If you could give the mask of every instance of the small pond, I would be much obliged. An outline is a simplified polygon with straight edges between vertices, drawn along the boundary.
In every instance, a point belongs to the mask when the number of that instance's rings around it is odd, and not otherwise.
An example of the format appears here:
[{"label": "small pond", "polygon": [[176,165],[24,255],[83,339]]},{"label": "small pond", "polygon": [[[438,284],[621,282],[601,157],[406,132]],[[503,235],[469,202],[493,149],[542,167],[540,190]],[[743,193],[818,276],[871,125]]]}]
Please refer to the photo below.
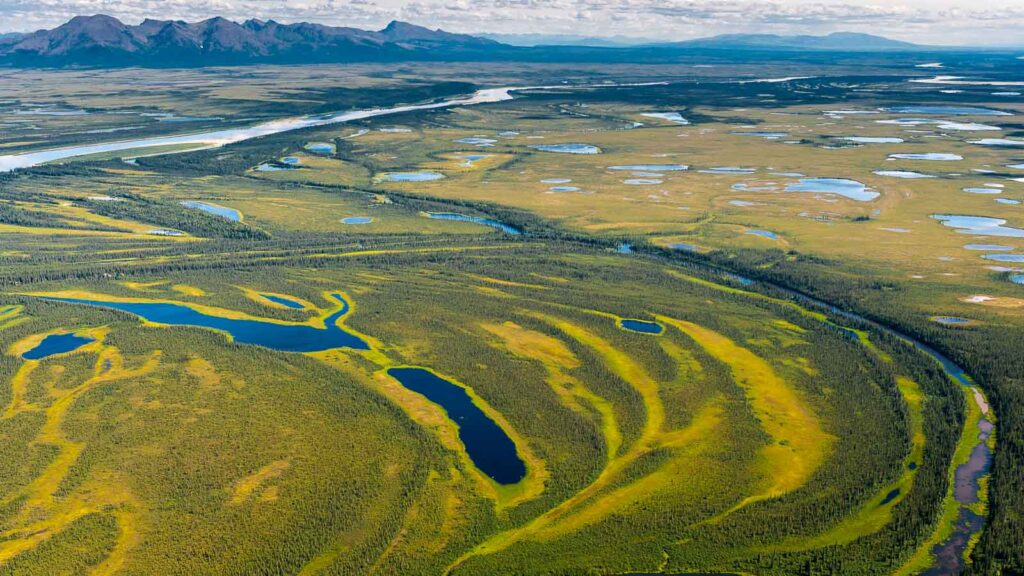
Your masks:
[{"label": "small pond", "polygon": [[621,319],[619,322],[620,327],[630,331],[648,334],[659,334],[663,332],[664,328],[662,325],[655,322],[633,319]]}]

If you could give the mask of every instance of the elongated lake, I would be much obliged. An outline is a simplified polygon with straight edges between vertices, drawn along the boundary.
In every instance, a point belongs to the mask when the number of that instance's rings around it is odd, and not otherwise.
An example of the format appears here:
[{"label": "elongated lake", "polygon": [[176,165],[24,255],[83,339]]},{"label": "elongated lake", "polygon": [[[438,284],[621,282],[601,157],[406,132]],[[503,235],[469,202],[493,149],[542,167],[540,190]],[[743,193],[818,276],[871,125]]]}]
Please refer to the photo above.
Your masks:
[{"label": "elongated lake", "polygon": [[475,404],[465,389],[423,368],[412,367],[388,368],[387,373],[404,387],[423,396],[443,408],[452,422],[457,425],[459,437],[472,461],[480,470],[500,484],[507,485],[520,481],[526,474],[525,464],[518,455],[515,444],[502,429]]}]

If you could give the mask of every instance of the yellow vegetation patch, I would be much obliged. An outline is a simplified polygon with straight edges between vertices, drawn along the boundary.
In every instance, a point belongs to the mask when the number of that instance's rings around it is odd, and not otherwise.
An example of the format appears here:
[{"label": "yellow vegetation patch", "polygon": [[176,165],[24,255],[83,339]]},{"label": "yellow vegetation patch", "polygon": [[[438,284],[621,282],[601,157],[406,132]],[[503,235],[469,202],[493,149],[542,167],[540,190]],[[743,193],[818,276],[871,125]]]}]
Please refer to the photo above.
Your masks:
[{"label": "yellow vegetation patch", "polygon": [[480,326],[489,332],[502,338],[507,348],[516,355],[535,359],[559,368],[566,369],[576,368],[580,365],[579,361],[563,342],[549,335],[525,328],[511,321],[500,324],[492,323],[484,323]]},{"label": "yellow vegetation patch", "polygon": [[200,357],[191,357],[186,364],[185,369],[188,374],[198,379],[201,385],[207,389],[211,389],[219,387],[221,383],[221,378],[212,364],[206,360]]},{"label": "yellow vegetation patch", "polygon": [[186,296],[196,297],[200,297],[205,296],[206,292],[200,288],[192,286],[185,284],[176,284],[172,286],[172,290],[177,292]]},{"label": "yellow vegetation patch", "polygon": [[253,493],[265,483],[273,479],[280,477],[290,466],[289,460],[277,460],[264,466],[252,474],[243,478],[236,482],[232,489],[232,495],[230,503],[236,505],[241,503],[248,499]]},{"label": "yellow vegetation patch", "polygon": [[164,285],[169,282],[166,280],[160,280],[156,281],[147,282],[127,281],[121,281],[117,283],[132,290],[144,292],[148,291],[152,288]]},{"label": "yellow vegetation patch", "polygon": [[760,450],[759,471],[767,481],[763,492],[747,497],[727,513],[754,502],[779,496],[796,489],[806,483],[825,460],[835,438],[823,430],[817,416],[795,390],[779,377],[766,361],[719,333],[690,322],[659,316],[660,320],[686,334],[700,345],[713,357],[729,366],[736,382],[745,392],[754,414],[772,443]]}]

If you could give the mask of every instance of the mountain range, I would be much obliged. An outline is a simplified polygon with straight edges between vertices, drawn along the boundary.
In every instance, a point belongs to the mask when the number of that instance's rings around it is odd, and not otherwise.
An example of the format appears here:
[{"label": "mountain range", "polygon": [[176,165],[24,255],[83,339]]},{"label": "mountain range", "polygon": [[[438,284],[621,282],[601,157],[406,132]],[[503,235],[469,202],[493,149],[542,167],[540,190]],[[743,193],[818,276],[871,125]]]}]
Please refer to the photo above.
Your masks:
[{"label": "mountain range", "polygon": [[261,62],[300,63],[382,60],[431,59],[477,53],[503,46],[493,40],[429,29],[395,20],[382,30],[373,31],[308,23],[284,24],[253,19],[240,23],[217,17],[194,23],[148,19],[137,25],[128,25],[109,15],[76,16],[60,27],[0,39],[0,62],[23,66],[120,66],[127,65],[174,66],[235,64]]},{"label": "mountain range", "polygon": [[504,60],[582,62],[669,61],[684,55],[701,53],[726,57],[734,53],[835,52],[902,52],[945,51],[953,48],[923,46],[862,33],[838,32],[822,36],[757,34],[732,34],[675,42],[656,42],[621,37],[603,38],[530,34],[478,36],[445,32],[395,20],[379,31],[305,23],[288,24],[252,19],[239,23],[220,17],[194,22],[148,19],[137,25],[128,25],[109,15],[79,16],[56,28],[29,33],[0,35],[0,65],[27,67],[57,67],[70,66],[103,67],[137,66],[158,67],[189,67],[267,63],[290,64],[433,60],[474,61]]}]

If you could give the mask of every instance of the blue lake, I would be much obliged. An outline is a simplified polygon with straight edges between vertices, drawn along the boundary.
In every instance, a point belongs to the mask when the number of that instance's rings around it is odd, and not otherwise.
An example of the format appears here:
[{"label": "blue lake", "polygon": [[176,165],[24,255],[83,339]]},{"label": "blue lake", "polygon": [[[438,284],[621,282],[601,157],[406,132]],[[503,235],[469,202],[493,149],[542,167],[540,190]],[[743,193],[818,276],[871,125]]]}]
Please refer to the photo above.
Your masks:
[{"label": "blue lake", "polygon": [[952,325],[962,325],[970,323],[970,320],[963,318],[958,317],[942,316],[936,316],[931,319],[936,322],[941,324]]},{"label": "blue lake", "polygon": [[975,194],[985,194],[994,195],[1002,193],[1002,189],[997,188],[975,187],[969,187],[962,190],[965,192]]},{"label": "blue lake", "polygon": [[599,147],[587,144],[571,143],[565,144],[553,144],[535,145],[529,146],[530,148],[546,152],[577,154],[599,154],[603,151]]},{"label": "blue lake", "polygon": [[623,181],[624,184],[629,185],[655,185],[662,184],[664,180],[656,179],[648,179],[637,178],[633,179],[627,179]]},{"label": "blue lake", "polygon": [[998,203],[1006,205],[1020,205],[1022,201],[1018,200],[1005,198],[997,198],[994,200]]},{"label": "blue lake", "polygon": [[387,369],[387,373],[404,387],[423,396],[443,408],[452,422],[457,425],[459,436],[471,460],[480,470],[500,484],[506,485],[518,482],[526,475],[525,464],[518,455],[515,444],[502,429],[475,404],[465,389],[423,368],[404,367]]},{"label": "blue lake", "polygon": [[627,330],[647,334],[660,334],[664,330],[663,326],[655,322],[632,319],[621,319],[618,325]]},{"label": "blue lake", "polygon": [[1003,147],[1024,147],[1024,140],[1017,140],[1001,138],[986,138],[982,139],[969,141],[970,143],[984,146]]},{"label": "blue lake", "polygon": [[609,166],[607,170],[620,171],[645,171],[660,172],[685,171],[689,169],[689,165],[675,164],[633,164],[631,165],[621,165]]},{"label": "blue lake", "polygon": [[1024,254],[986,254],[982,256],[985,259],[999,262],[1010,263],[1024,263]]},{"label": "blue lake", "polygon": [[70,333],[52,334],[47,336],[37,345],[23,354],[22,357],[28,360],[37,360],[58,354],[70,352],[94,341],[93,338],[80,336]]},{"label": "blue lake", "polygon": [[475,145],[480,146],[491,146],[497,142],[497,140],[488,138],[476,137],[469,137],[456,140],[455,142],[465,144]]},{"label": "blue lake", "polygon": [[939,106],[898,106],[885,109],[889,112],[900,114],[952,115],[1005,116],[1009,116],[1009,113],[985,108],[971,107]]},{"label": "blue lake", "polygon": [[358,216],[356,217],[347,217],[342,219],[341,222],[344,224],[354,225],[363,224],[368,224],[373,221],[373,217],[366,217]]},{"label": "blue lake", "polygon": [[752,168],[746,168],[730,166],[725,167],[715,167],[699,170],[699,172],[709,174],[727,174],[743,175],[755,173],[756,169]]},{"label": "blue lake", "polygon": [[900,153],[896,154],[890,154],[888,158],[900,160],[913,160],[936,161],[957,161],[965,159],[962,156],[950,153]]},{"label": "blue lake", "polygon": [[261,297],[272,302],[294,309],[302,309],[306,307],[301,303],[292,299],[271,294],[260,293]]},{"label": "blue lake", "polygon": [[908,179],[919,179],[934,178],[934,176],[911,171],[889,170],[877,170],[872,173],[881,176]]},{"label": "blue lake", "polygon": [[237,210],[222,206],[199,201],[182,201],[181,205],[190,208],[198,209],[211,214],[236,222],[241,220],[241,213]]},{"label": "blue lake", "polygon": [[572,179],[566,178],[548,178],[540,181],[541,183],[550,184],[566,184],[572,182]]},{"label": "blue lake", "polygon": [[633,254],[633,249],[631,244],[627,243],[619,243],[616,247],[616,252],[623,254]]},{"label": "blue lake", "polygon": [[966,244],[964,247],[965,249],[977,251],[1009,251],[1014,248],[1011,246],[995,244]]},{"label": "blue lake", "polygon": [[520,235],[521,231],[513,227],[493,219],[448,212],[431,212],[426,215],[433,219],[459,221],[470,222],[484,225],[492,227],[512,235]]},{"label": "blue lake", "polygon": [[759,236],[771,239],[778,239],[778,235],[772,231],[764,230],[749,230],[744,233],[746,234]]},{"label": "blue lake", "polygon": [[836,178],[804,178],[795,183],[787,184],[784,191],[791,192],[830,193],[839,195],[857,201],[869,201],[878,197],[879,193],[868,189],[866,185],[855,180]]},{"label": "blue lake", "polygon": [[288,165],[296,165],[301,164],[301,159],[295,156],[282,157],[281,162]]},{"label": "blue lake", "polygon": [[433,181],[443,179],[444,175],[436,172],[424,171],[419,172],[395,172],[385,173],[377,177],[376,180],[386,182],[418,182]]},{"label": "blue lake", "polygon": [[323,154],[333,154],[336,150],[335,145],[330,143],[320,142],[312,142],[305,145],[305,149],[316,153]]},{"label": "blue lake", "polygon": [[554,186],[548,189],[552,192],[576,192],[580,190],[580,188],[573,186]]},{"label": "blue lake", "polygon": [[1024,274],[1014,274],[1009,277],[1009,280],[1015,284],[1024,285]]},{"label": "blue lake", "polygon": [[321,328],[305,324],[281,323],[257,319],[234,319],[210,315],[181,304],[174,303],[122,302],[68,298],[45,297],[45,300],[102,307],[131,313],[157,324],[200,327],[229,333],[236,343],[257,345],[286,352],[314,352],[342,348],[369,350],[369,345],[361,338],[339,326],[337,322],[348,311],[349,305],[340,294],[333,294],[341,308],[325,319],[325,327]]},{"label": "blue lake", "polygon": [[990,217],[944,214],[932,214],[932,218],[940,221],[944,225],[952,228],[956,228],[959,233],[984,236],[1024,238],[1024,229],[1020,229],[1006,226],[1006,220]]}]

